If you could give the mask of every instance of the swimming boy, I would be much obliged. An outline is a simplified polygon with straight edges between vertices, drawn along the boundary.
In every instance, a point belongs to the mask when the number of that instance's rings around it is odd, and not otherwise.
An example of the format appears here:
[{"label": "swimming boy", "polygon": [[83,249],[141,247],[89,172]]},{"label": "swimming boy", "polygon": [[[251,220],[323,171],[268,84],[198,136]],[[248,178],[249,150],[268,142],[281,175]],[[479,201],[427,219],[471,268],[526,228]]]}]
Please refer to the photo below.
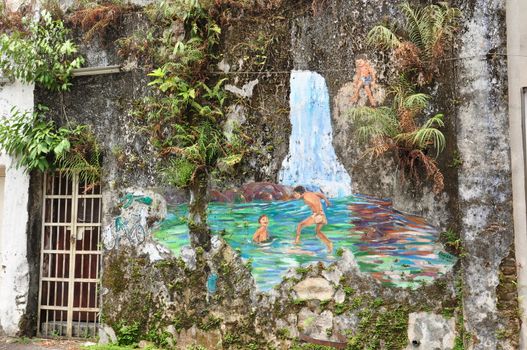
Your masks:
[{"label": "swimming boy", "polygon": [[305,204],[309,206],[313,214],[298,224],[296,232],[296,237],[295,244],[299,244],[301,231],[304,227],[316,224],[316,234],[323,242],[327,247],[328,251],[331,252],[333,248],[332,242],[322,233],[321,228],[328,223],[320,201],[322,200],[326,201],[326,206],[330,207],[330,203],[325,194],[306,191],[303,186],[298,186],[294,188],[293,195],[295,199],[303,199]]},{"label": "swimming boy", "polygon": [[269,235],[267,229],[269,223],[269,219],[267,215],[264,214],[259,217],[258,222],[260,226],[256,231],[253,236],[253,241],[257,243],[260,243],[268,240],[269,239]]},{"label": "swimming boy", "polygon": [[376,107],[376,101],[374,97],[371,89],[375,88],[376,84],[376,72],[367,59],[365,55],[361,54],[357,56],[355,63],[356,63],[356,71],[353,83],[355,87],[355,92],[351,100],[354,103],[358,102],[360,90],[363,88],[365,92],[372,107]]}]

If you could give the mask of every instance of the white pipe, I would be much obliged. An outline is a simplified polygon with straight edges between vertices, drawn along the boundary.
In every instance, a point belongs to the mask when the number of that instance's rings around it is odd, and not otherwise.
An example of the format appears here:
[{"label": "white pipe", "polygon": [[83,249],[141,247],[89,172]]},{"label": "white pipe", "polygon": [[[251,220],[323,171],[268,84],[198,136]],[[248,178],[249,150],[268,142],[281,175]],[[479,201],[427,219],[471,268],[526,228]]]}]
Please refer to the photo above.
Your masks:
[{"label": "white pipe", "polygon": [[[112,66],[94,67],[87,67],[75,69],[72,70],[72,77],[89,76],[120,73],[121,69],[120,65],[110,65]],[[12,80],[6,77],[0,76],[0,84],[8,83]]]},{"label": "white pipe", "polygon": [[86,76],[100,75],[107,74],[112,74],[121,72],[121,69],[119,65],[111,65],[113,66],[95,67],[88,67],[75,69],[71,72],[73,77]]}]

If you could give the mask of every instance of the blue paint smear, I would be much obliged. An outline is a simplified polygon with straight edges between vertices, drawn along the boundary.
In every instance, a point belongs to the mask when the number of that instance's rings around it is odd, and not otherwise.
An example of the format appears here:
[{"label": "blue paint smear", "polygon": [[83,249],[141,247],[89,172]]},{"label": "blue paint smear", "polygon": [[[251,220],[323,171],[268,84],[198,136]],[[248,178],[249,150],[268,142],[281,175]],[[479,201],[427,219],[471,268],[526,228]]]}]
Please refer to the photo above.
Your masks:
[{"label": "blue paint smear", "polygon": [[207,279],[207,289],[210,294],[214,294],[217,290],[217,283],[218,275],[214,273],[210,273]]}]

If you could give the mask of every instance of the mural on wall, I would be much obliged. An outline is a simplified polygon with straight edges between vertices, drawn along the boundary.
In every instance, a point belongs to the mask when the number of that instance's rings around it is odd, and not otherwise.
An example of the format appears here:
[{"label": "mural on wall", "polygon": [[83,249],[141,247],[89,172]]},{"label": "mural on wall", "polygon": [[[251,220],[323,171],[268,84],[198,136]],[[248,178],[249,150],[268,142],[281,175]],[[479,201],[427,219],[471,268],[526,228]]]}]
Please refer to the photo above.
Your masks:
[{"label": "mural on wall", "polygon": [[[311,71],[292,71],[291,76],[290,115],[292,126],[288,155],[284,160],[278,177],[280,184],[266,183],[249,183],[240,188],[212,192],[208,221],[213,231],[220,235],[247,260],[251,260],[253,276],[259,289],[265,291],[278,284],[289,269],[315,262],[331,263],[336,261],[343,249],[351,250],[362,272],[368,273],[386,285],[415,288],[427,283],[450,270],[456,258],[445,252],[437,241],[439,232],[422,218],[406,214],[392,209],[390,201],[352,194],[350,176],[338,159],[332,144],[333,133],[331,120],[328,90],[323,76]],[[169,207],[167,217],[154,232],[154,237],[177,254],[189,242],[186,221],[188,206],[184,204]],[[374,70],[368,62],[359,62],[362,68],[357,70],[355,87],[367,95],[372,105],[377,102],[370,93],[376,79]]]},{"label": "mural on wall", "polygon": [[149,231],[147,222],[164,216],[164,201],[158,194],[145,194],[143,191],[131,190],[126,192],[116,203],[121,213],[117,216],[111,218],[111,222],[103,231],[103,242],[105,249],[110,250],[119,248],[124,243],[138,245],[144,242],[148,236]]},{"label": "mural on wall", "polygon": [[358,55],[355,61],[355,65],[356,71],[353,80],[354,89],[354,93],[351,101],[356,104],[359,100],[359,95],[362,89],[367,97],[369,102],[372,107],[377,107],[377,102],[372,90],[376,89],[377,81],[376,72],[371,63],[364,54],[360,54],[362,55]]}]

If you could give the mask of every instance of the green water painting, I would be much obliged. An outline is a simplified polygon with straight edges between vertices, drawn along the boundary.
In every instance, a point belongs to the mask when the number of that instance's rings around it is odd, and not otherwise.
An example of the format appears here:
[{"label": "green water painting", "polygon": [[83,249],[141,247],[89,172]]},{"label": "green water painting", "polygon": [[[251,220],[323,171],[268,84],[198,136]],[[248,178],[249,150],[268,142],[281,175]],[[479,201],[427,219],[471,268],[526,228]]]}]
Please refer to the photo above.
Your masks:
[{"label": "green water painting", "polygon": [[[279,283],[287,270],[316,262],[332,263],[339,259],[336,253],[339,248],[347,248],[352,252],[362,271],[371,275],[385,285],[402,287],[415,288],[431,282],[436,278],[450,270],[456,261],[455,257],[445,252],[437,241],[438,237],[438,230],[425,222],[423,218],[409,215],[393,210],[389,202],[363,196],[354,195],[330,200],[332,206],[325,208],[328,224],[323,227],[322,232],[334,243],[334,249],[330,254],[323,243],[316,237],[314,226],[303,228],[300,244],[294,245],[296,225],[311,214],[309,208],[300,200],[240,203],[210,203],[208,221],[215,234],[222,234],[227,242],[235,249],[239,250],[243,259],[252,259],[252,272],[259,290],[266,291]],[[182,247],[189,244],[188,230],[184,218],[187,213],[187,205],[170,206],[168,216],[154,232],[154,237],[178,255]],[[254,232],[259,228],[258,219],[263,214],[268,215],[270,240],[263,243],[255,243],[252,239]]]}]

